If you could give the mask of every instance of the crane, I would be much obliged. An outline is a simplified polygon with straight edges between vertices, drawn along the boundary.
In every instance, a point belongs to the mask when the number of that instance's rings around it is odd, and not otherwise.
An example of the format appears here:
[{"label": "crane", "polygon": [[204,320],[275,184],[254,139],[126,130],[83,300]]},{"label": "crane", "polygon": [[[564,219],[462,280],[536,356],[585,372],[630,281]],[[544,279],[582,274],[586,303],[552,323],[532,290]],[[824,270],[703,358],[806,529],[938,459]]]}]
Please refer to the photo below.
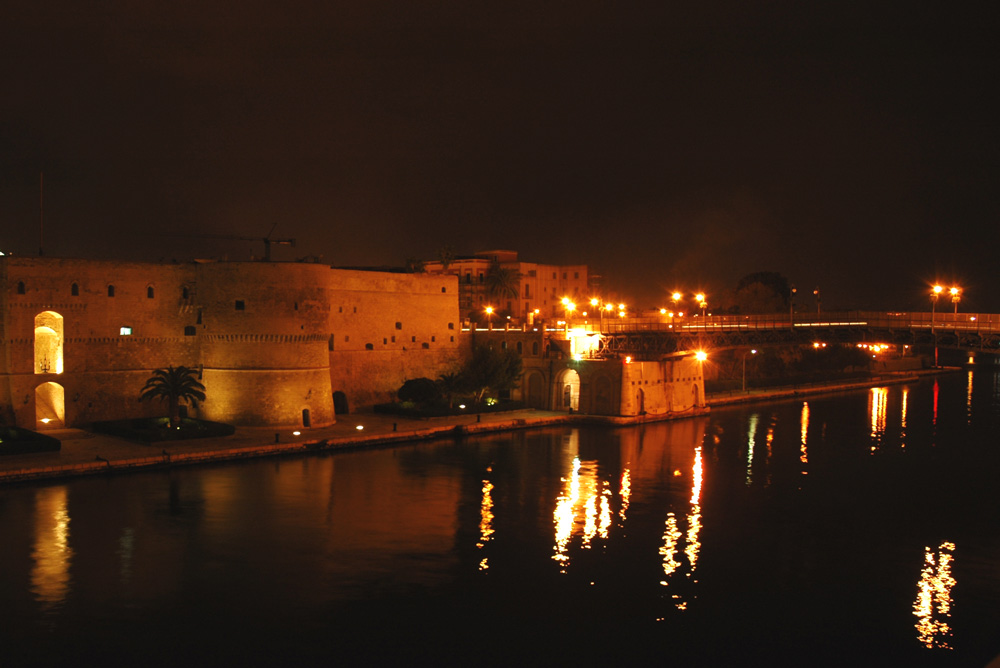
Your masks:
[{"label": "crane", "polygon": [[277,224],[274,224],[266,237],[249,237],[237,235],[215,234],[174,234],[170,236],[181,236],[202,238],[217,239],[252,241],[262,241],[264,244],[264,262],[270,261],[271,257],[271,244],[295,246],[297,241],[293,238],[289,239],[274,239],[271,236]]}]

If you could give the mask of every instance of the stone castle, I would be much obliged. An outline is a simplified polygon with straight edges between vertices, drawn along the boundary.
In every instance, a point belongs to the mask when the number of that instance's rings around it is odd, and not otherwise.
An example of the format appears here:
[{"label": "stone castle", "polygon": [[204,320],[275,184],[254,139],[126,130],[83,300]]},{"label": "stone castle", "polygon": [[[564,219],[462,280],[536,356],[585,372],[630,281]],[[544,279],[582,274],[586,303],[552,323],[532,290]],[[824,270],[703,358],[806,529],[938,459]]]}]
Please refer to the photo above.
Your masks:
[{"label": "stone castle", "polygon": [[532,407],[612,416],[684,414],[705,406],[701,368],[690,356],[627,363],[574,354],[572,340],[560,330],[546,330],[544,326],[463,331],[459,308],[459,275],[337,269],[318,263],[201,261],[168,264],[0,255],[0,423],[35,429],[84,426],[96,421],[163,415],[163,405],[136,401],[153,369],[182,365],[197,370],[208,396],[192,414],[203,419],[250,426],[320,427],[334,423],[337,416],[391,400],[406,379],[437,376],[457,369],[472,345],[514,346],[522,356],[525,372],[513,397]]}]

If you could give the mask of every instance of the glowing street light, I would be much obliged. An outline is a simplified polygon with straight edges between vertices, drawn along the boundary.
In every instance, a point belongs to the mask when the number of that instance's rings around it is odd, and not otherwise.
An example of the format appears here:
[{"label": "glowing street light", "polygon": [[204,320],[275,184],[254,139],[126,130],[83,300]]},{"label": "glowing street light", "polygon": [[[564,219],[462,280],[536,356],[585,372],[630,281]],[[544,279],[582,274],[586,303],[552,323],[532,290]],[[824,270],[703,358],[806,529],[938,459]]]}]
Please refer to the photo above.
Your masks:
[{"label": "glowing street light", "polygon": [[695,295],[695,299],[698,303],[702,311],[702,316],[705,316],[706,306],[707,308],[706,295],[703,293],[698,293]]},{"label": "glowing street light", "polygon": [[484,310],[488,320],[488,328],[492,330],[492,317],[494,310],[492,306],[487,306]]},{"label": "glowing street light", "polygon": [[940,296],[944,290],[943,286],[936,284],[933,287],[930,294],[932,306],[931,329],[932,337],[934,341],[934,366],[938,367],[938,350],[935,331],[935,316],[936,304]]},{"label": "glowing street light", "polygon": [[955,287],[951,287],[949,290],[954,307],[954,313],[957,314],[958,304],[961,298],[961,288]]},{"label": "glowing street light", "polygon": [[700,362],[703,362],[707,360],[707,354],[704,350],[700,350],[695,352],[695,359]]}]

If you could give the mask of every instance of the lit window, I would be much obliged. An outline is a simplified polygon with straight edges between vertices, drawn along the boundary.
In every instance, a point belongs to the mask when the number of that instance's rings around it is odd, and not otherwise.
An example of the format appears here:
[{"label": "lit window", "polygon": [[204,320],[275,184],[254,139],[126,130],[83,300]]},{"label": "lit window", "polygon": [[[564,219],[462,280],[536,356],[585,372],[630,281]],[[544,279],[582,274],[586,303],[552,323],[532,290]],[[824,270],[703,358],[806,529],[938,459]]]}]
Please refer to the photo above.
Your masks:
[{"label": "lit window", "polygon": [[124,326],[120,327],[120,335],[123,336],[128,336],[132,335],[132,327],[128,326]]}]

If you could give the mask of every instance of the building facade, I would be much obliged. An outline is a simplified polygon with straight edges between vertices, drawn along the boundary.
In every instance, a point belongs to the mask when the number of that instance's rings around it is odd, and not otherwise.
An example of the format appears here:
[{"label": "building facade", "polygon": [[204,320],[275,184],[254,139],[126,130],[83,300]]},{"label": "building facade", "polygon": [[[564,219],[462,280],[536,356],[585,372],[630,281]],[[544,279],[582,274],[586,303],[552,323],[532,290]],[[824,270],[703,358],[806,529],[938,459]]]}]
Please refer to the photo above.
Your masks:
[{"label": "building facade", "polygon": [[[455,275],[459,281],[459,309],[464,320],[480,320],[487,306],[491,306],[496,314],[507,313],[515,322],[533,322],[537,320],[554,320],[567,316],[562,300],[565,296],[577,305],[577,315],[592,296],[588,265],[557,265],[521,262],[516,251],[495,250],[478,252],[472,256],[456,258],[446,266],[440,261],[425,262],[424,271],[433,275]],[[503,267],[518,275],[517,296],[492,294],[489,288],[489,273],[494,264]]]}]

